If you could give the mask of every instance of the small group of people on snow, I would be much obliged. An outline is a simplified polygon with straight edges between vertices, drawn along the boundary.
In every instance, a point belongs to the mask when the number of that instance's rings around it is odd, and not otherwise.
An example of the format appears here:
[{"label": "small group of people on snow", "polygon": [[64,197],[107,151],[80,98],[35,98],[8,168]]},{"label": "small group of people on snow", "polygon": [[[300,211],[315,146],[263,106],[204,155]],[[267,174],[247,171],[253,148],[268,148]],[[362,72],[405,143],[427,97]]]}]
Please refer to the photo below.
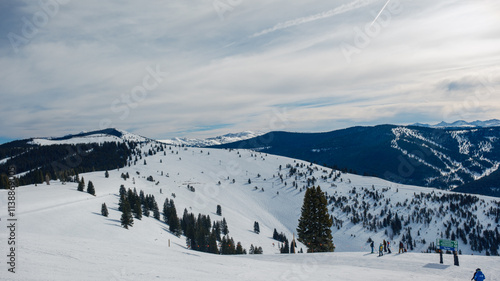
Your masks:
[{"label": "small group of people on snow", "polygon": [[[380,243],[379,248],[379,256],[383,256],[383,253],[386,252],[391,253],[390,244],[390,242],[384,239],[382,243]],[[478,281],[484,281],[486,278],[480,268],[477,268],[471,280]],[[399,244],[399,253],[403,253],[407,251],[404,247],[404,243],[401,241]],[[371,253],[374,253],[374,242],[375,241],[371,240],[370,245],[371,249]]]},{"label": "small group of people on snow", "polygon": [[[392,252],[390,248],[390,241],[386,241],[385,238],[381,244],[380,242],[379,249],[379,256],[383,256],[383,253],[386,252],[389,254],[393,253]],[[401,241],[399,245],[399,253],[407,252],[406,251],[406,250],[402,241]],[[371,249],[371,253],[374,253],[374,242],[375,241],[371,240],[370,245]]]}]

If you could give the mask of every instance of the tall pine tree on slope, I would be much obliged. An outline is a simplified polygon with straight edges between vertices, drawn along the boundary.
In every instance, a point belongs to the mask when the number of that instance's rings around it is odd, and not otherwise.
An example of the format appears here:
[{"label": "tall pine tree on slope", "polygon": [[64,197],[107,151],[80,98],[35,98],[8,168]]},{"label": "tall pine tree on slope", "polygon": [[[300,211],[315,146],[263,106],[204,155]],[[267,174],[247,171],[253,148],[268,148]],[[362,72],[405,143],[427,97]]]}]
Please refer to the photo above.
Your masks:
[{"label": "tall pine tree on slope", "polygon": [[77,190],[83,192],[84,190],[85,184],[83,176],[79,182],[78,180],[78,185]]},{"label": "tall pine tree on slope", "polygon": [[131,208],[129,203],[126,197],[125,196],[122,205],[122,209],[121,224],[124,228],[128,229],[129,226],[133,226],[133,220]]},{"label": "tall pine tree on slope", "polygon": [[89,181],[88,183],[87,192],[92,195],[95,195],[95,188],[92,182],[93,181]]},{"label": "tall pine tree on slope", "polygon": [[101,207],[101,214],[106,217],[108,217],[109,213],[107,207],[105,203],[103,203]]},{"label": "tall pine tree on slope", "polygon": [[316,187],[307,188],[305,195],[297,230],[298,236],[298,240],[303,243],[308,247],[308,252],[330,252],[334,251],[334,246],[332,240],[332,235],[331,228],[333,224],[333,221],[328,212],[327,198],[319,186]]}]

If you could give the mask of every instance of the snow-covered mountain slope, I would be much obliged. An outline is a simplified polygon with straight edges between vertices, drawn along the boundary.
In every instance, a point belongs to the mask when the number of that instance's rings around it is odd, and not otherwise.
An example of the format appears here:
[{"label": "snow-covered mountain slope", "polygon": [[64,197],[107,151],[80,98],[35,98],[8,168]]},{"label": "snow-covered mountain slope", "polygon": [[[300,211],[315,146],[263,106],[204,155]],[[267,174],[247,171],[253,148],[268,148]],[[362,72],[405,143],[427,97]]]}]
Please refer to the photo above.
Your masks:
[{"label": "snow-covered mountain slope", "polygon": [[480,179],[489,175],[500,167],[500,161],[494,152],[499,142],[494,132],[485,129],[480,132],[476,130],[447,129],[431,132],[421,131],[411,127],[398,127],[392,129],[394,137],[391,143],[391,147],[398,150],[404,155],[408,157],[413,164],[407,165],[416,167],[421,166],[431,171],[425,179],[427,186],[433,186],[448,185],[451,189],[468,182]]},{"label": "snow-covered mountain slope", "polygon": [[483,127],[491,127],[500,126],[500,120],[496,119],[493,119],[484,121],[479,120],[468,122],[463,120],[459,120],[451,123],[448,123],[443,121],[437,124],[432,125],[428,124],[421,123],[417,123],[410,125],[413,126],[427,127],[436,128],[462,128]]},{"label": "snow-covered mountain slope", "polygon": [[183,138],[177,138],[162,140],[158,141],[168,144],[177,145],[182,145],[194,147],[205,147],[224,144],[248,139],[256,137],[261,135],[264,133],[248,131],[243,131],[245,132],[227,134],[220,136],[203,139]]},{"label": "snow-covered mountain slope", "polygon": [[[96,196],[76,191],[77,183],[55,181],[45,184],[22,186],[17,189],[16,216],[18,220],[17,237],[18,276],[0,274],[0,280],[146,280],[164,279],[185,280],[286,280],[320,280],[335,276],[349,281],[364,278],[379,280],[422,280],[432,278],[455,281],[479,267],[492,276],[498,276],[498,257],[480,257],[486,250],[472,250],[470,237],[467,244],[460,242],[460,249],[465,254],[476,253],[474,256],[461,256],[463,267],[439,265],[436,254],[416,254],[427,249],[431,242],[446,235],[447,229],[458,234],[457,227],[464,228],[464,223],[475,229],[471,233],[498,232],[498,209],[500,205],[494,198],[479,196],[465,196],[433,189],[400,185],[376,178],[347,174],[294,159],[244,150],[223,150],[199,148],[183,148],[151,142],[139,144],[135,151],[141,152],[130,156],[126,167],[109,171],[109,179],[103,171],[80,174],[86,182],[92,181],[96,190]],[[230,235],[248,250],[251,243],[264,249],[264,256],[217,256],[186,249],[185,237],[177,238],[170,233],[166,224],[151,217],[144,217],[127,230],[120,226],[120,213],[118,209],[118,190],[121,185],[153,196],[161,207],[166,198],[173,199],[179,216],[186,210],[211,216],[212,221],[227,219]],[[308,183],[318,185],[328,194],[329,208],[335,220],[333,238],[338,252],[327,254],[278,255],[278,242],[272,239],[273,229],[283,233],[291,240],[296,230],[305,189]],[[413,254],[398,255],[392,254],[379,258],[368,254],[367,238],[373,238],[378,245],[384,238],[395,244],[410,232],[415,244]],[[399,234],[393,233],[388,216],[389,212],[402,218],[402,228]],[[0,214],[0,237],[7,237],[6,207]],[[100,215],[101,203],[106,203],[110,214],[107,218]],[[6,206],[7,190],[0,190],[1,205]],[[260,234],[253,233],[253,225],[256,220],[260,225]],[[222,217],[215,214],[217,204],[222,206]],[[452,264],[452,256],[445,256],[446,264]],[[4,262],[0,269],[5,273],[8,265]],[[129,173],[130,179],[124,180],[120,175]],[[2,243],[1,253],[6,252],[6,244]]]},{"label": "snow-covered mountain slope", "polygon": [[66,136],[61,138],[34,138],[27,144],[40,145],[46,145],[69,144],[81,144],[96,143],[101,144],[105,142],[125,142],[129,141],[138,142],[144,142],[151,141],[150,139],[122,130],[110,128],[98,131],[87,132],[83,132],[79,134],[71,135]]},{"label": "snow-covered mountain slope", "polygon": [[[307,133],[271,132],[256,138],[218,146],[216,148],[243,148],[306,160],[358,174],[375,175],[384,179],[405,184],[434,187],[449,190],[488,176],[498,169],[500,162],[500,127],[480,128],[449,128],[441,129],[410,126],[381,125],[365,127],[355,127],[323,133]],[[497,185],[487,185],[480,188],[473,188],[461,189],[467,192],[493,196],[500,196]]]}]

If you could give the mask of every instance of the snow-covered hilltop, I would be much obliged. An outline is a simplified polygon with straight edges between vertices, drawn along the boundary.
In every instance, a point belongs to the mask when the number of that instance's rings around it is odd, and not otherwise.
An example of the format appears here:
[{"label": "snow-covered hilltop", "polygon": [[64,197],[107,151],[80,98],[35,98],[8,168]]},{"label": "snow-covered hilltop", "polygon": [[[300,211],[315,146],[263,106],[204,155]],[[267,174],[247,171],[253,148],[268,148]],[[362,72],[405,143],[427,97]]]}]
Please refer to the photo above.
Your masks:
[{"label": "snow-covered hilltop", "polygon": [[101,144],[105,142],[144,142],[151,141],[150,139],[118,129],[111,128],[102,130],[89,132],[82,132],[78,134],[70,135],[58,138],[54,137],[42,138],[34,138],[27,144],[42,145],[72,144],[82,144],[97,143]]},{"label": "snow-covered hilltop", "polygon": [[168,144],[172,144],[189,146],[194,147],[205,147],[224,144],[248,139],[256,137],[261,135],[264,133],[248,131],[243,131],[245,132],[227,134],[220,136],[203,139],[185,138],[177,138],[162,140],[158,141]]}]

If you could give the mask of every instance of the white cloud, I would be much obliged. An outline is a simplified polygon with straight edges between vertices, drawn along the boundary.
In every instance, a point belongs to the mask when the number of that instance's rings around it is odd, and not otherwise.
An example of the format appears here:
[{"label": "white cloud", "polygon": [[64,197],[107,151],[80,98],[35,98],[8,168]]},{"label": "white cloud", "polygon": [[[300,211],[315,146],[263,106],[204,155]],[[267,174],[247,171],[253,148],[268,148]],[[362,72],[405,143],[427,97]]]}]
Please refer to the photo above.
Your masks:
[{"label": "white cloud", "polygon": [[[286,110],[286,120],[278,128],[300,131],[327,130],[358,124],[401,123],[463,119],[484,119],[497,118],[500,111],[500,56],[497,52],[500,48],[500,4],[492,0],[468,2],[460,1],[400,1],[401,11],[393,15],[363,46],[355,45],[359,31],[364,32],[387,1],[327,1],[311,0],[293,4],[283,1],[244,1],[225,13],[222,22],[210,1],[179,2],[152,0],[147,2],[125,1],[119,5],[109,1],[72,1],[61,7],[58,13],[16,54],[8,43],[0,46],[0,92],[2,99],[0,106],[0,137],[16,138],[49,135],[98,129],[103,118],[111,121],[114,126],[155,138],[173,137],[184,134],[206,136],[232,131],[274,129],[269,120],[277,116],[276,110]],[[168,76],[140,102],[127,105],[126,97],[137,86],[142,84],[148,68],[158,65]],[[38,2],[27,2],[27,6],[10,12],[19,18],[6,22],[2,30],[21,33],[23,16],[28,18],[39,9]],[[340,48],[344,42],[358,48],[348,63]],[[128,106],[129,112],[124,119],[117,105]],[[477,99],[476,93],[486,89],[492,92]],[[387,20],[383,12],[378,21]],[[449,87],[458,89],[450,93]],[[466,105],[472,99],[473,106]]]}]

